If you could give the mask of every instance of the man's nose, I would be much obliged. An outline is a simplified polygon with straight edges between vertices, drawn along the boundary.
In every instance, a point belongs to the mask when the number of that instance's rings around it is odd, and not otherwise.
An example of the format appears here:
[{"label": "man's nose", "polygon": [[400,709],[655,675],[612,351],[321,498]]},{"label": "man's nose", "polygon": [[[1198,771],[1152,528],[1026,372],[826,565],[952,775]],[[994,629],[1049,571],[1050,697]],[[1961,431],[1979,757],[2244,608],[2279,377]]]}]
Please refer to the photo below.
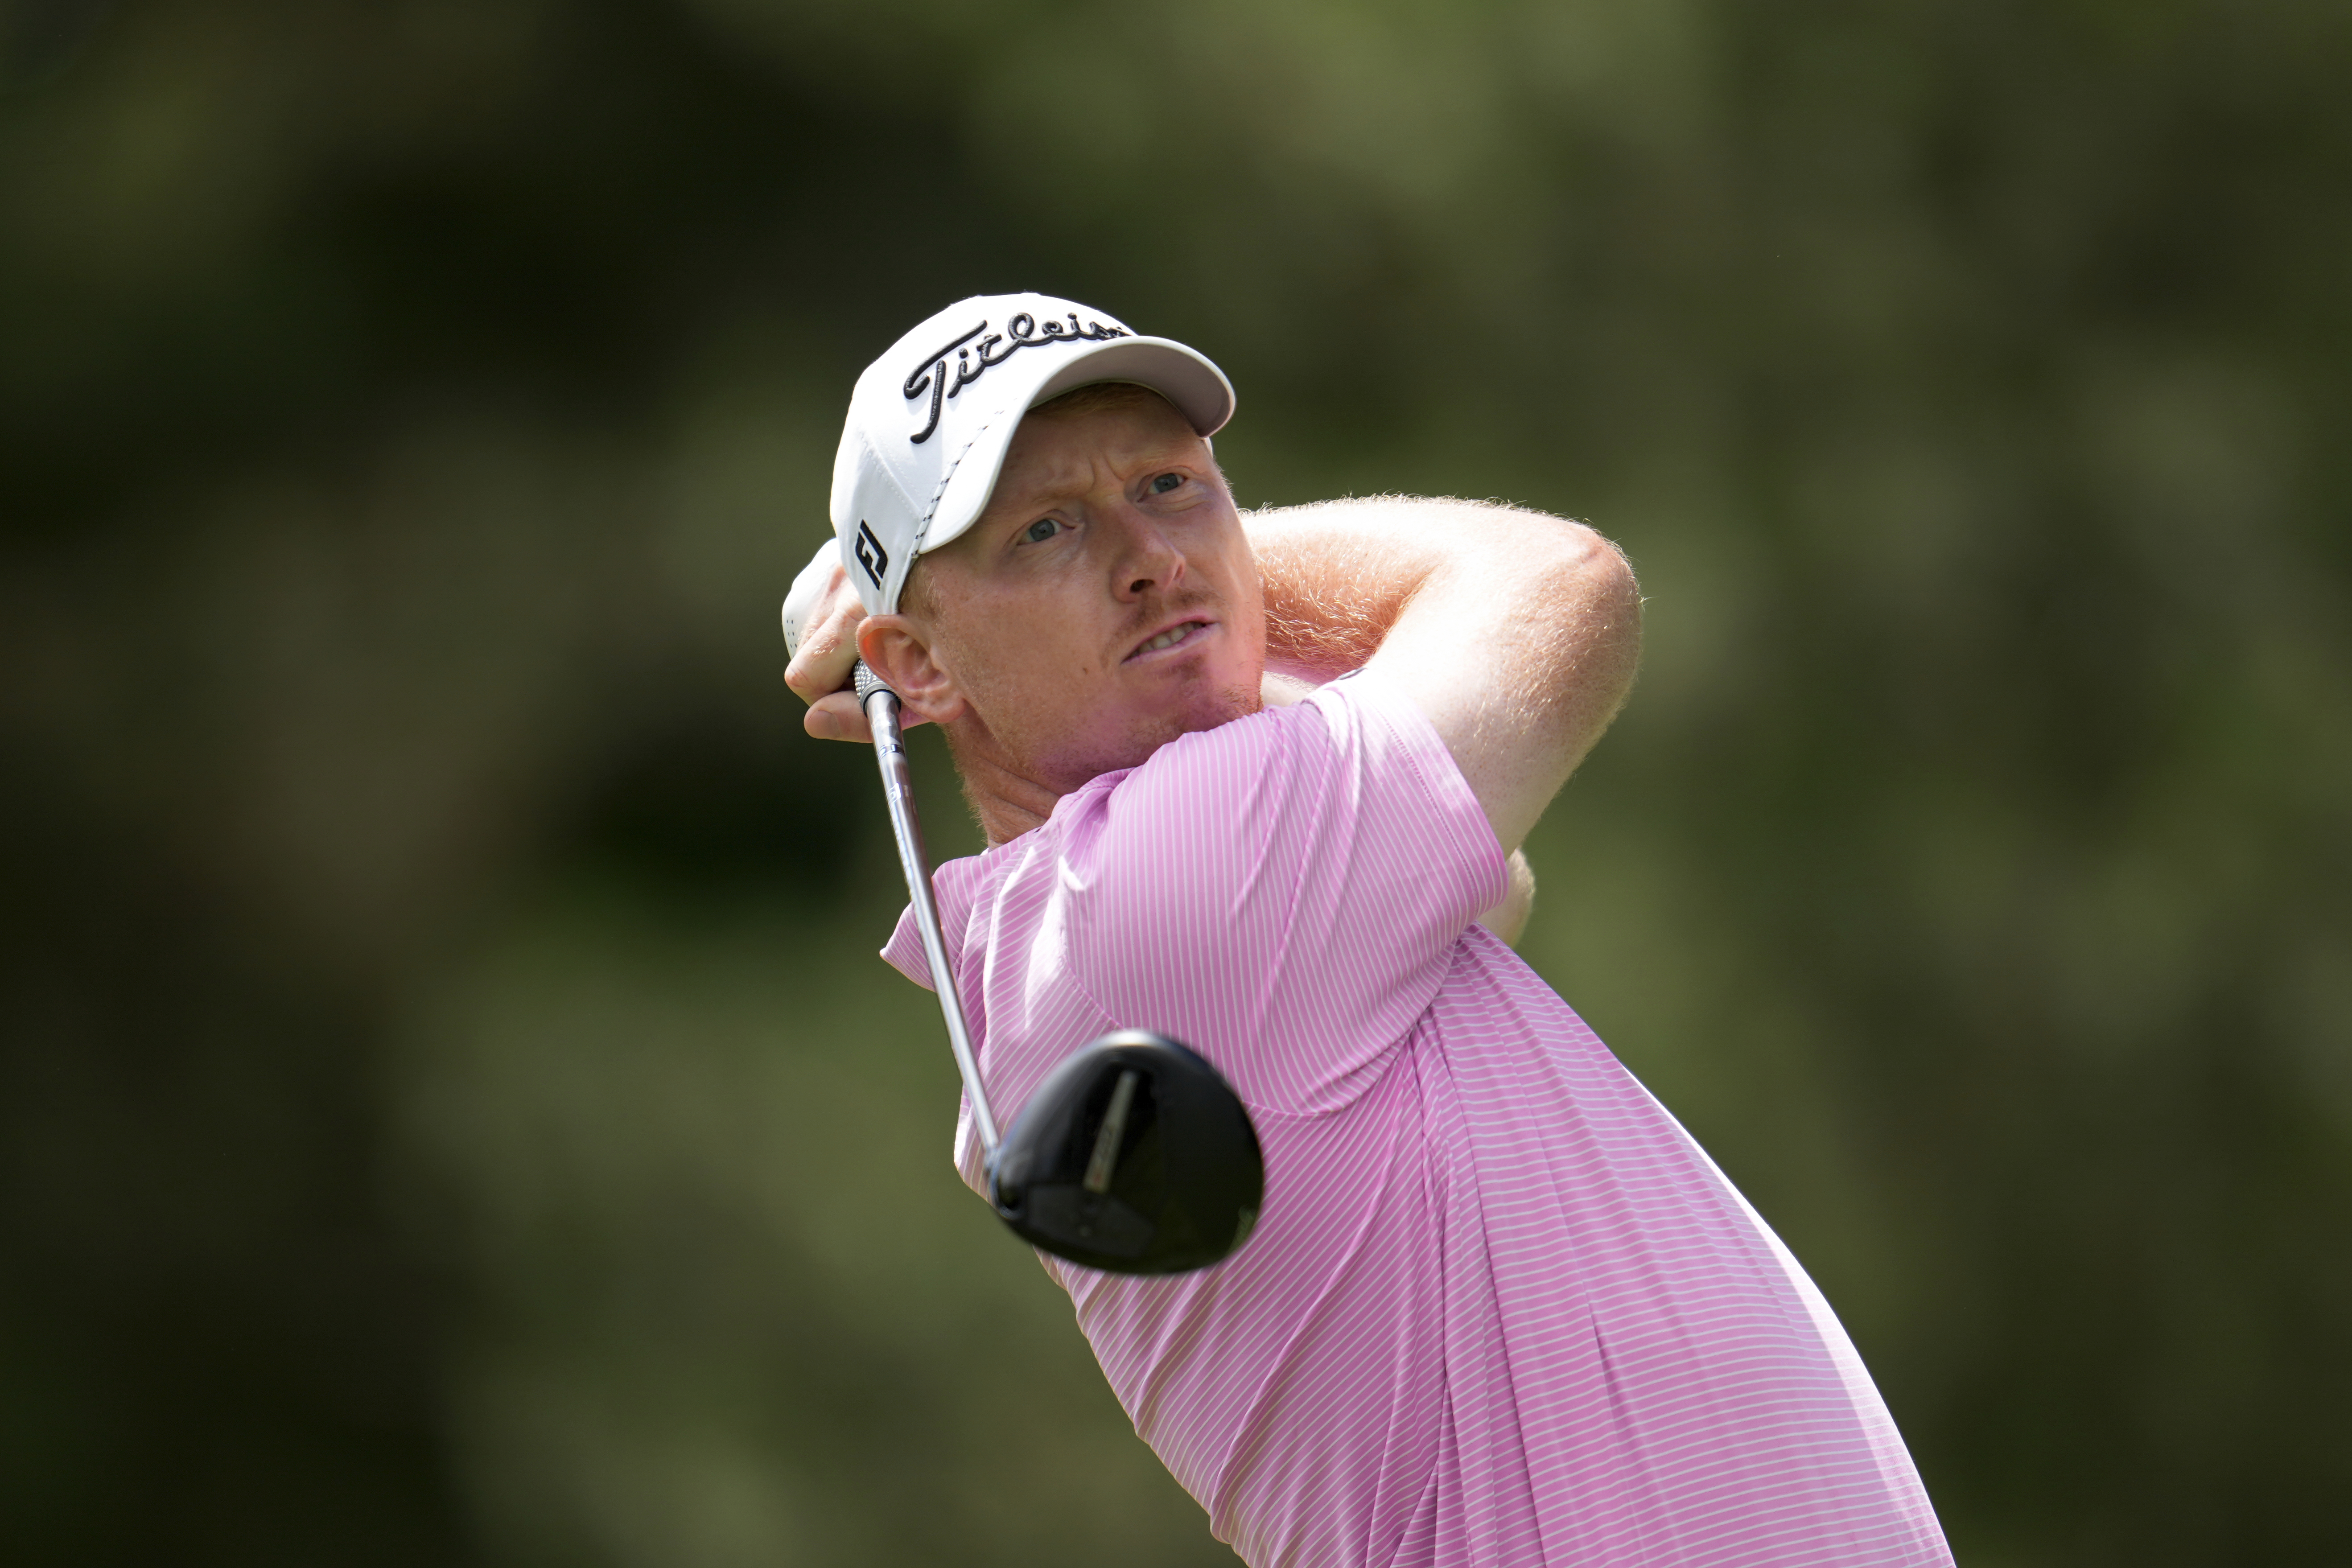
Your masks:
[{"label": "man's nose", "polygon": [[1165,594],[1180,586],[1187,567],[1181,552],[1155,519],[1130,505],[1121,506],[1117,526],[1118,554],[1114,563],[1113,584],[1114,595],[1123,601],[1138,601],[1155,592]]}]

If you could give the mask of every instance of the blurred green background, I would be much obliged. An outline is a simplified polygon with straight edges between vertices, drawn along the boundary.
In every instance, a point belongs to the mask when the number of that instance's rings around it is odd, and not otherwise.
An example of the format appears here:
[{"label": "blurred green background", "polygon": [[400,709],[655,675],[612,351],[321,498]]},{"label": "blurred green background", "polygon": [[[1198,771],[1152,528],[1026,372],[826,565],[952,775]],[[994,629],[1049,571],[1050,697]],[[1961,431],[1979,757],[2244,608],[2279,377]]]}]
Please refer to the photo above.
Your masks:
[{"label": "blurred green background", "polygon": [[[1123,1421],[1053,1288],[950,1170],[953,1076],[928,999],[872,956],[899,902],[867,753],[802,739],[774,616],[820,531],[838,417],[857,369],[914,320],[968,292],[1043,288],[1203,346],[1242,389],[1221,453],[1245,503],[1389,490],[1498,497],[1590,519],[1627,547],[1650,595],[1648,662],[1632,709],[1541,829],[1529,957],[1697,1134],[1816,1274],[1874,1369],[1969,1564],[2332,1563],[2352,1524],[2352,9],[2326,0],[1223,1],[1153,8],[1049,0],[16,0],[0,6],[0,767],[8,892],[0,1117],[0,1539],[23,1564],[755,1565],[1233,1562]],[[970,847],[941,754],[925,742],[935,842]]]}]

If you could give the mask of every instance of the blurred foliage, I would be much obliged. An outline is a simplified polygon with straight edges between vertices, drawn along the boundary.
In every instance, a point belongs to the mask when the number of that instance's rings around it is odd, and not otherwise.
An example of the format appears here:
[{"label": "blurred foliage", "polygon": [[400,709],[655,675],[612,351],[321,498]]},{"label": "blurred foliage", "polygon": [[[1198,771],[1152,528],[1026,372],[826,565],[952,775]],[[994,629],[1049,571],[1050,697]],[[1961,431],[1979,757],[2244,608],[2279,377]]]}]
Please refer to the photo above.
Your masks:
[{"label": "blurred foliage", "polygon": [[[1250,502],[1381,489],[1500,496],[1591,519],[1630,549],[1652,600],[1644,684],[1532,847],[1544,889],[1527,952],[1692,1128],[1812,1268],[1879,1376],[1964,1561],[1978,1564],[2318,1563],[2352,1531],[2352,10],[2320,0],[1270,2],[1165,7],[922,0],[19,0],[0,9],[0,734],[9,897],[0,1110],[0,1533],[21,1563],[702,1564],[1229,1561],[1103,1390],[1062,1300],[949,1170],[953,1079],[925,998],[872,959],[896,903],[866,756],[801,740],[773,625],[782,589],[818,537],[840,406],[861,363],[919,315],[974,290],[1057,289],[1212,352],[1243,392],[1220,454]],[[971,844],[936,749],[919,758],[936,839]]]}]

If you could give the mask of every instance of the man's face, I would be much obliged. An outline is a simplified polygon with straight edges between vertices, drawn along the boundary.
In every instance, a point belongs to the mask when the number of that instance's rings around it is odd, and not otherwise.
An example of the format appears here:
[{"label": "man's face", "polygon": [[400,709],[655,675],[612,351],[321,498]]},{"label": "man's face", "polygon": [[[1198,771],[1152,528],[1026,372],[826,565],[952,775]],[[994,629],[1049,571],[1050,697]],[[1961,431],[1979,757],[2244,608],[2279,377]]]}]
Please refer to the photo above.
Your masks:
[{"label": "man's face", "polygon": [[1142,393],[1076,410],[1034,413],[1018,427],[987,510],[968,532],[919,561],[920,589],[908,614],[962,711],[940,711],[961,756],[973,744],[1058,794],[1102,773],[1139,763],[1167,741],[1258,710],[1265,641],[1260,577],[1232,499],[1204,440],[1160,396]]}]

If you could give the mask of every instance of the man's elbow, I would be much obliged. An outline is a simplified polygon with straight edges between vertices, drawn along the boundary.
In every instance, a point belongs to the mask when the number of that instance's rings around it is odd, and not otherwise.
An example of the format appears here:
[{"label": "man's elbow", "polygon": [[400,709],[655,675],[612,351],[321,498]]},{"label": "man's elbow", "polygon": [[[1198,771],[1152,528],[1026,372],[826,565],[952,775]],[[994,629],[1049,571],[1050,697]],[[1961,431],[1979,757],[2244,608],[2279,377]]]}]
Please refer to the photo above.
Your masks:
[{"label": "man's elbow", "polygon": [[1542,683],[1552,693],[1550,707],[1573,755],[1580,758],[1615,716],[1633,687],[1641,652],[1643,602],[1634,573],[1621,551],[1595,531],[1582,524],[1564,523],[1551,533],[1526,581],[1535,598],[1530,609],[1548,635],[1539,637]]},{"label": "man's elbow", "polygon": [[1612,664],[1622,669],[1622,681],[1620,697],[1630,689],[1638,667],[1642,638],[1643,600],[1633,570],[1622,552],[1612,543],[1594,532],[1596,548],[1591,569],[1593,614],[1596,618],[1596,641],[1604,648]]},{"label": "man's elbow", "polygon": [[1549,557],[1539,573],[1542,595],[1563,639],[1571,646],[1576,664],[1622,669],[1627,686],[1639,658],[1643,603],[1633,569],[1619,548],[1587,524],[1563,521],[1548,542]]}]

